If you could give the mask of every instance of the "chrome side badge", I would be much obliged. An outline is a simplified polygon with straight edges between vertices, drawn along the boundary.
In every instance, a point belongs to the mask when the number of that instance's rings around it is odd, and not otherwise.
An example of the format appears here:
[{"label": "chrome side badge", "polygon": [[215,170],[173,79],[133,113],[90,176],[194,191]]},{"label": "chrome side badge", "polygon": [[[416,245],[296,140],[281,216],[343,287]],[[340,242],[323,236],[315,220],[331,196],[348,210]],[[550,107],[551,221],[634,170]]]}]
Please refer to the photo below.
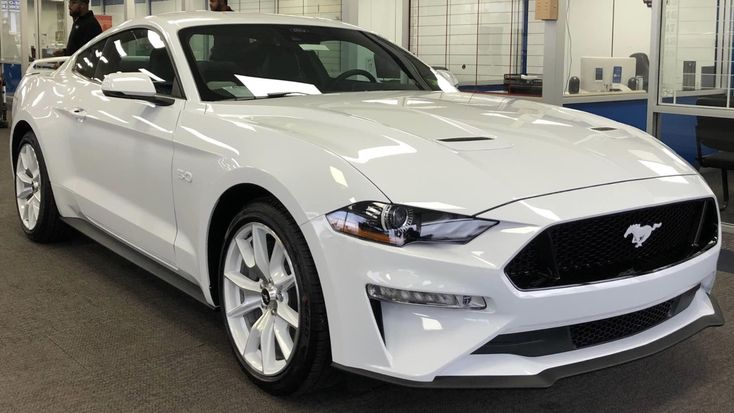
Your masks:
[{"label": "chrome side badge", "polygon": [[640,248],[647,241],[654,231],[662,226],[662,223],[657,223],[651,226],[650,225],[642,226],[639,224],[634,224],[629,227],[626,231],[624,235],[625,240],[629,235],[632,235],[632,243],[634,243],[636,248]]},{"label": "chrome side badge", "polygon": [[185,171],[181,169],[176,169],[176,174],[178,178],[179,179],[187,183],[192,183],[193,177],[192,173],[188,171]]}]

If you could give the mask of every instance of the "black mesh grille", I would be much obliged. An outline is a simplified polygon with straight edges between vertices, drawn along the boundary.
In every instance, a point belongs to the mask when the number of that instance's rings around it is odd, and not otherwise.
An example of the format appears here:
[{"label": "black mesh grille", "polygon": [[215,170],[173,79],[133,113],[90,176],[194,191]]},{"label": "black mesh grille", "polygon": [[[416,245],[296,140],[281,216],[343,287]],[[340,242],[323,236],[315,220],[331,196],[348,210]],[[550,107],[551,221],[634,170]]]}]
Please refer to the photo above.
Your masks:
[{"label": "black mesh grille", "polygon": [[674,306],[675,300],[670,300],[653,307],[640,311],[602,320],[570,326],[571,337],[574,344],[577,348],[585,347],[603,343],[627,337],[641,332],[661,323],[670,317]]},{"label": "black mesh grille", "polygon": [[[715,245],[718,233],[718,217],[713,199],[702,199],[642,209],[565,223],[550,227],[537,236],[507,265],[505,271],[515,286],[525,290],[575,285],[644,274],[682,262]],[[650,236],[641,243],[633,242],[635,235],[626,233],[636,225],[643,231],[651,231]]]},{"label": "black mesh grille", "polygon": [[473,354],[514,354],[531,357],[535,357],[556,354],[605,343],[629,337],[649,329],[679,314],[690,306],[700,286],[696,286],[681,295],[657,305],[638,311],[610,318],[572,325],[547,329],[501,335],[476,350]]}]

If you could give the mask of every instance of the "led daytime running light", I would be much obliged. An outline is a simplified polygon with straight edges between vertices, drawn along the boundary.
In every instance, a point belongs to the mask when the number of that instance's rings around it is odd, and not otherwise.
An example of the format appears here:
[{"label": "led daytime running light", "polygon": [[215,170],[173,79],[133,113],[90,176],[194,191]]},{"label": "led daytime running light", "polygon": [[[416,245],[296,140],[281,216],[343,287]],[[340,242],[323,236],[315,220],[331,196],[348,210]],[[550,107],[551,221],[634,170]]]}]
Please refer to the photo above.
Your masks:
[{"label": "led daytime running light", "polygon": [[433,293],[404,290],[370,284],[367,284],[367,293],[370,298],[381,301],[392,302],[407,304],[422,305],[445,308],[462,309],[481,310],[487,307],[486,300],[482,297],[476,296]]}]

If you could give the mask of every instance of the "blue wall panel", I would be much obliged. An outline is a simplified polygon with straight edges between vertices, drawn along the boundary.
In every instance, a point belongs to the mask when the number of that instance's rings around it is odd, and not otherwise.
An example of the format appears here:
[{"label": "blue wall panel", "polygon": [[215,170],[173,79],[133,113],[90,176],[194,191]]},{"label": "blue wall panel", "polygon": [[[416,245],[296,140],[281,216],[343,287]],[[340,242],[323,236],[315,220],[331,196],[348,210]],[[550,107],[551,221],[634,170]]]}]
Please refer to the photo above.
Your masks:
[{"label": "blue wall panel", "polygon": [[592,103],[583,103],[563,105],[566,107],[592,113],[598,115],[629,125],[636,127],[642,130],[646,130],[647,122],[647,100],[633,100],[629,101],[602,102]]},{"label": "blue wall panel", "polygon": [[[694,166],[696,162],[696,143],[695,136],[696,116],[675,115],[663,114],[661,117],[661,140],[672,149]],[[703,151],[706,153],[712,151]]]}]

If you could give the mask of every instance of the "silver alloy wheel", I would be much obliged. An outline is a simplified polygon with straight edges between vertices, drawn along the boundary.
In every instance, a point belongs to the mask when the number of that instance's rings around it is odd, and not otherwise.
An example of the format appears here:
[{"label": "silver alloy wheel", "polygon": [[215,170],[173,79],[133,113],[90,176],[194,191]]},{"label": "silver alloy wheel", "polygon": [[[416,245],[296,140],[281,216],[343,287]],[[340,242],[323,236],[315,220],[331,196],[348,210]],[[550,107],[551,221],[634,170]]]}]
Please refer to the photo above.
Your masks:
[{"label": "silver alloy wheel", "polygon": [[21,220],[26,229],[31,231],[36,227],[40,212],[41,200],[42,193],[40,168],[36,153],[31,144],[26,143],[21,147],[16,166],[16,173],[15,180],[17,205]]},{"label": "silver alloy wheel", "polygon": [[240,229],[230,242],[224,264],[223,307],[230,332],[238,352],[252,369],[266,376],[273,376],[283,371],[289,363],[298,339],[300,302],[300,296],[291,260],[283,244],[274,231],[264,224],[252,222],[247,224]]}]

